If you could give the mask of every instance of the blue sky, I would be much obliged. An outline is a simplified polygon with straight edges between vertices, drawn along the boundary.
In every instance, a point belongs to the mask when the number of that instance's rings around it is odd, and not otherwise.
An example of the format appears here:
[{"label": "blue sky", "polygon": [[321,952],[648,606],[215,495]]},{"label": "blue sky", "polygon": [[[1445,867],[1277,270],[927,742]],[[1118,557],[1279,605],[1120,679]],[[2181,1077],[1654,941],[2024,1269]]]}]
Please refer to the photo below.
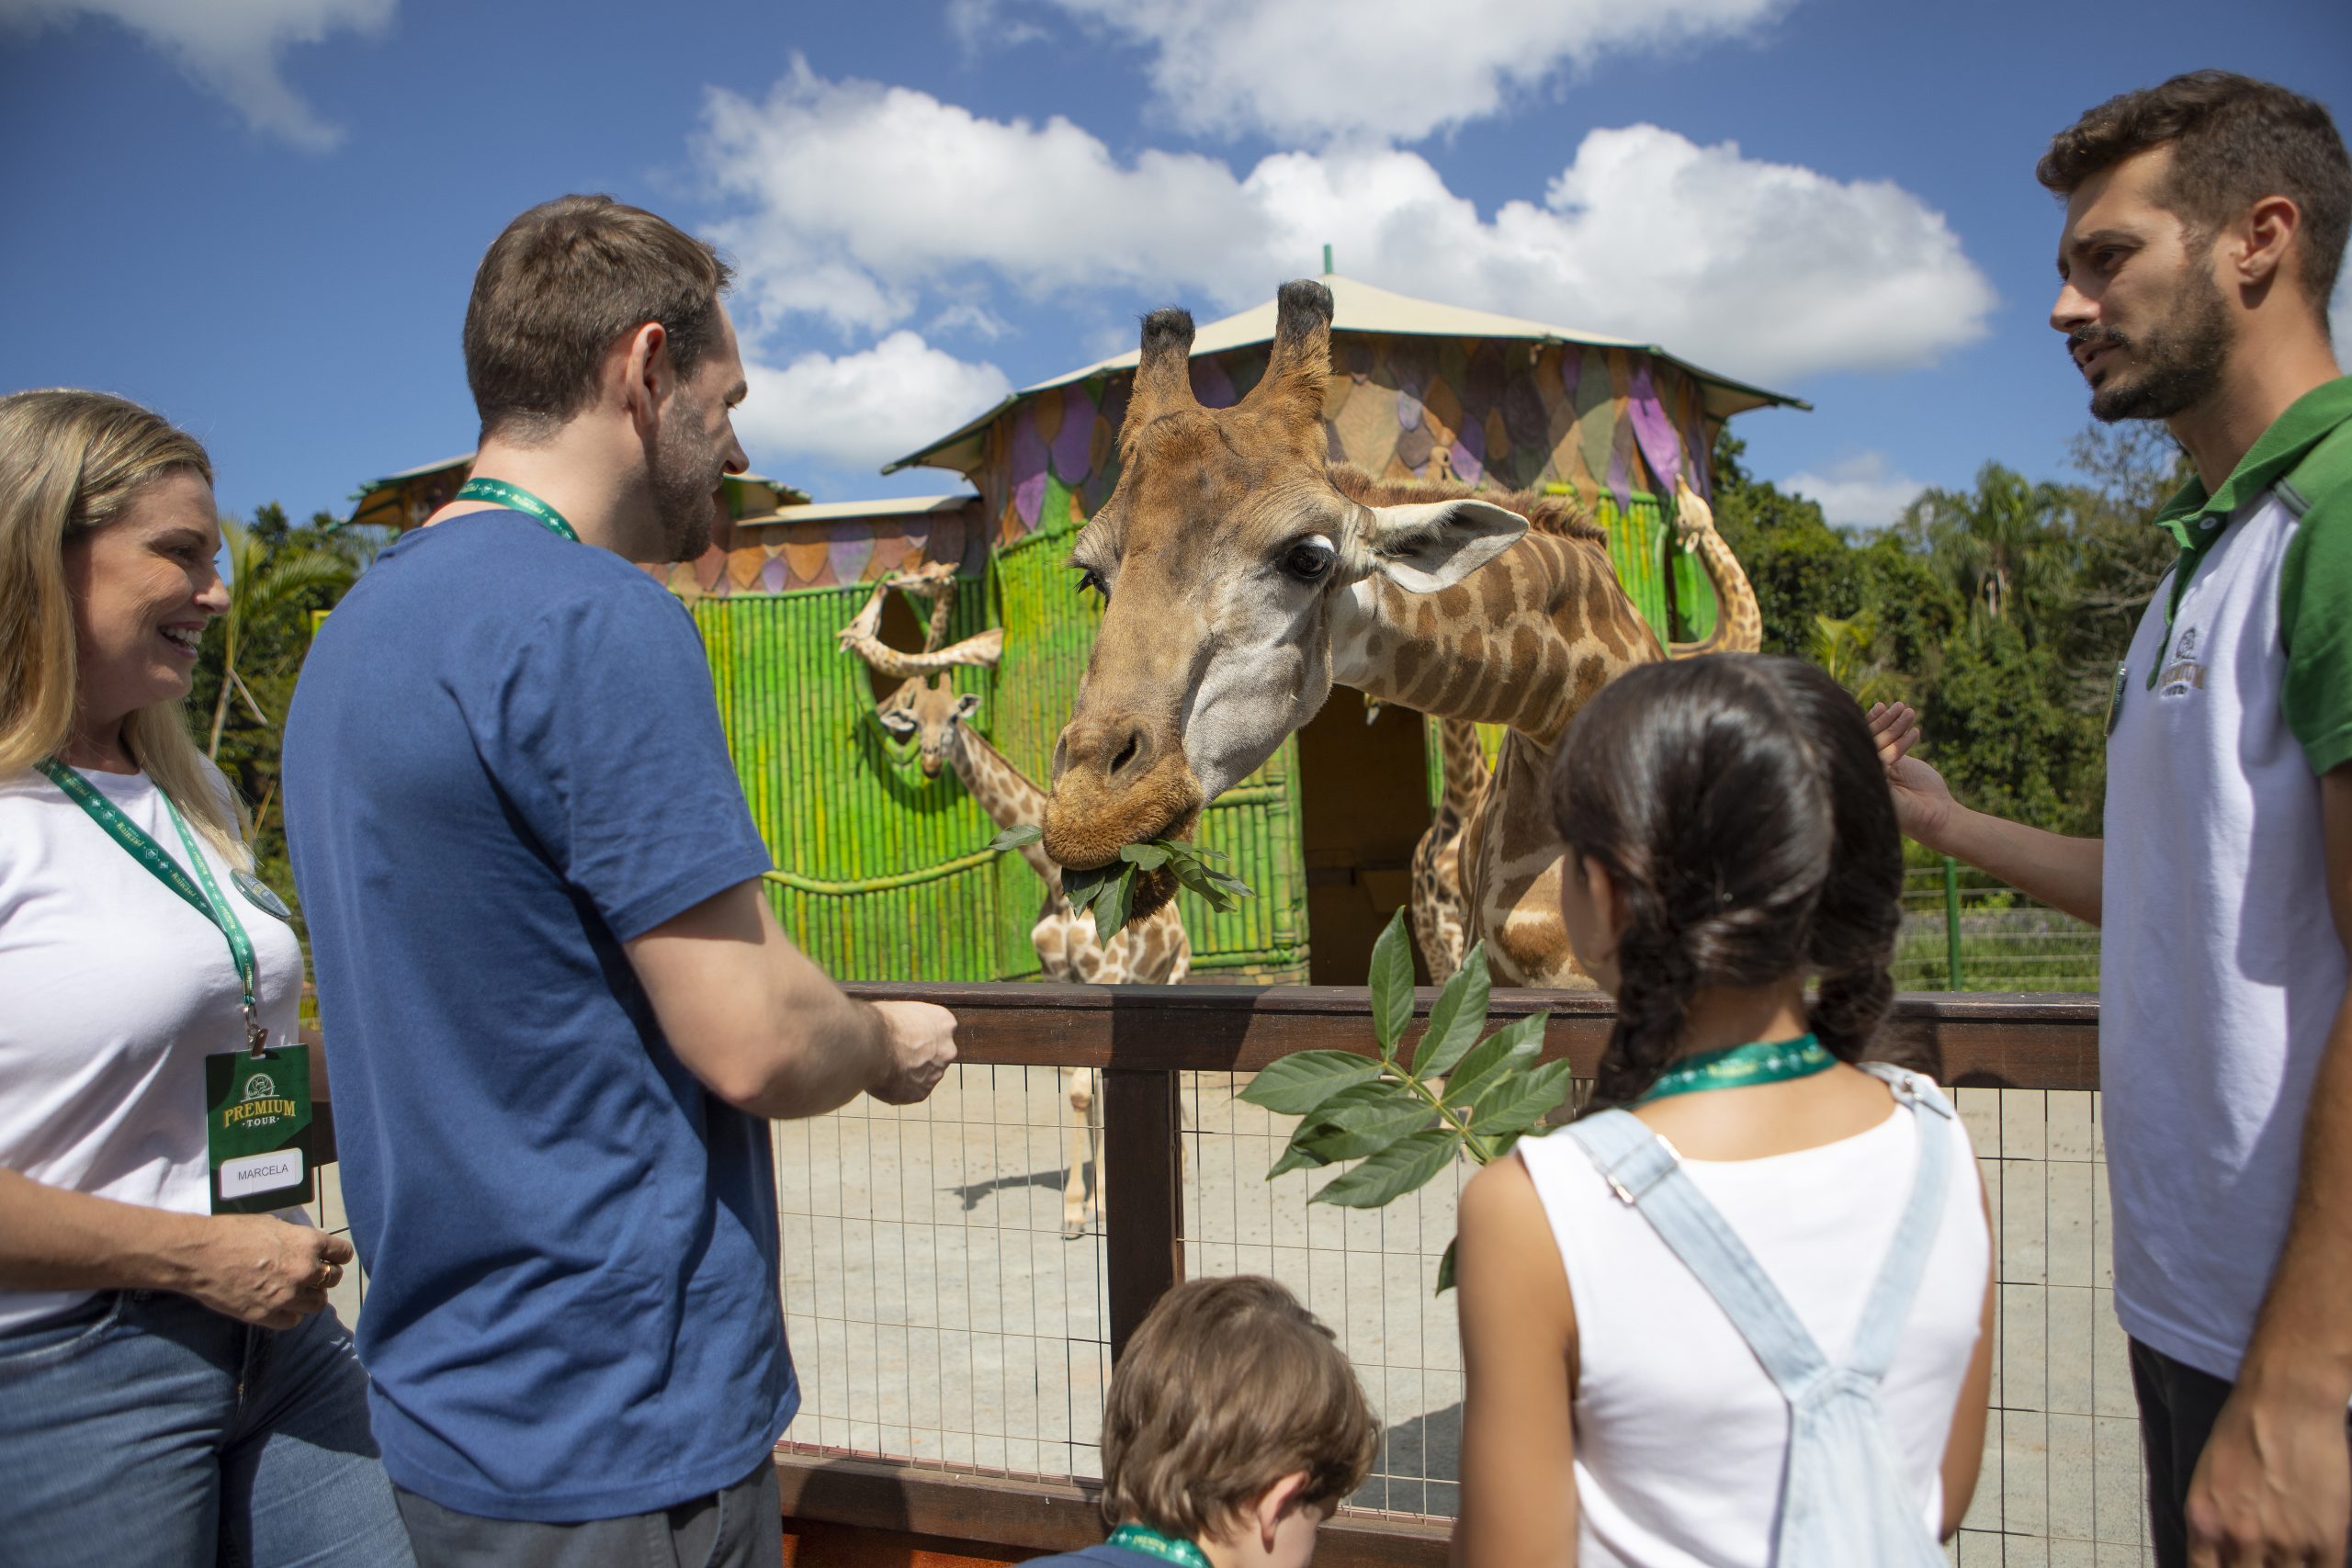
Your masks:
[{"label": "blue sky", "polygon": [[1987,458],[2054,478],[2086,418],[2082,389],[2046,326],[2057,211],[2030,172],[2050,133],[2109,94],[2207,63],[2284,81],[2352,119],[2352,6],[2336,0],[1932,6],[1838,0],[954,0],[910,5],[324,0],[0,0],[0,134],[7,144],[0,289],[20,308],[0,351],[0,387],[96,385],[150,402],[209,442],[224,508],[342,509],[359,481],[471,446],[458,333],[473,266],[514,212],[564,190],[609,190],[721,242],[744,273],[735,307],[755,373],[741,427],[757,467],[830,499],[952,489],[952,475],[874,470],[1017,387],[1131,345],[1136,314],[1172,300],[1208,319],[1262,299],[1335,243],[1340,270],[1394,290],[1657,341],[1690,360],[1804,396],[1816,409],[1742,416],[1755,468],[1820,496],[1842,522],[1883,522],[1918,484],[1962,485]]}]

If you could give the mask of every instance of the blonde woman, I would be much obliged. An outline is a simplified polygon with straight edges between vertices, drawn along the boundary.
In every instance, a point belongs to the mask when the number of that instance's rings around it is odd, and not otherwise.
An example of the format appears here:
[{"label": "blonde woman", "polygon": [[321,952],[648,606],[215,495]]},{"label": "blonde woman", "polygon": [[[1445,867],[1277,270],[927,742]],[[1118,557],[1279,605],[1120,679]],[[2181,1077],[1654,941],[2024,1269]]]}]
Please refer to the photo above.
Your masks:
[{"label": "blonde woman", "polygon": [[227,783],[192,744],[181,714],[205,624],[226,606],[209,463],[199,444],[138,405],[95,392],[49,389],[0,397],[0,1539],[10,1560],[53,1564],[269,1562],[408,1563],[412,1558],[368,1426],[364,1376],[324,1295],[352,1251],[288,1208],[307,1195],[308,1058],[295,1040],[302,957],[281,903],[253,876]]}]

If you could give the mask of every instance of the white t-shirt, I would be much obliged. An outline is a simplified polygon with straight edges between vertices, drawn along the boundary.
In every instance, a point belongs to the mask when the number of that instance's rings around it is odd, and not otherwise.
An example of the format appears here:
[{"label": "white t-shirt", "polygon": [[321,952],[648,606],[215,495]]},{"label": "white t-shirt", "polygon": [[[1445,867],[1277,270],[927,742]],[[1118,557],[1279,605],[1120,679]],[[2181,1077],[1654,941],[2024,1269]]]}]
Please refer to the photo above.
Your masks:
[{"label": "white t-shirt", "polygon": [[[1581,1564],[1590,1568],[1721,1568],[1770,1563],[1790,1433],[1789,1407],[1724,1311],[1637,1210],[1618,1198],[1575,1140],[1559,1134],[1519,1144],[1563,1258],[1577,1315],[1579,1371],[1573,1409]],[[1683,1160],[1688,1175],[1744,1243],[1827,1358],[1843,1362],[1915,1179],[1922,1124],[1952,1140],[1953,1172],[1939,1228],[1881,1395],[1899,1473],[1914,1486],[1931,1530],[1941,1524],[1941,1460],[1979,1328],[1990,1267],[1990,1240],[1967,1132],[1959,1121],[1897,1108],[1869,1131],[1812,1149],[1738,1162]]]},{"label": "white t-shirt", "polygon": [[[0,781],[0,1166],[51,1186],[180,1213],[209,1213],[203,1058],[243,1045],[241,986],[223,933],[145,868],[43,775],[29,773]],[[260,1015],[273,1046],[296,1043],[302,968],[293,930],[235,891],[227,863],[198,836],[220,889],[233,903],[258,960]],[[159,790],[148,777],[88,771],[84,775],[130,821],[185,866],[187,852]],[[72,1308],[92,1292],[0,1290],[0,1330],[22,1325]]]},{"label": "white t-shirt", "polygon": [[2263,491],[2233,516],[2188,580],[2168,627],[2169,581],[2159,586],[2129,649],[2123,693],[2108,745],[2100,1004],[2102,1109],[2114,1217],[2116,1312],[2127,1334],[2212,1376],[2233,1381],[2284,1242],[2298,1181],[2305,1108],[2347,981],[2346,953],[2330,918],[2318,779],[2281,704],[2290,661],[2280,633],[2280,573],[2299,525],[2273,492]]}]

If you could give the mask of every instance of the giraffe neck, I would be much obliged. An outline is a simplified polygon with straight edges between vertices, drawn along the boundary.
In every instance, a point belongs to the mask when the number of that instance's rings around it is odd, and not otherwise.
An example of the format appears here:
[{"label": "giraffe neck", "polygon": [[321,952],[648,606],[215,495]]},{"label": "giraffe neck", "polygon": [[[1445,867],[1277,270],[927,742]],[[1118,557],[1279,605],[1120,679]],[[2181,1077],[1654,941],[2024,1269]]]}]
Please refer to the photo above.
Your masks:
[{"label": "giraffe neck", "polygon": [[1475,724],[1465,720],[1449,719],[1440,721],[1440,747],[1442,774],[1441,811],[1451,814],[1458,821],[1466,817],[1487,784],[1489,771]]},{"label": "giraffe neck", "polygon": [[[950,761],[968,794],[1000,829],[1042,825],[1047,795],[968,726],[957,723],[947,749]],[[1018,852],[1057,897],[1060,893],[1060,868],[1045,852],[1040,843],[1030,843]]]},{"label": "giraffe neck", "polygon": [[1716,624],[1707,637],[1692,642],[1676,642],[1670,649],[1675,657],[1727,652],[1751,652],[1760,650],[1760,613],[1749,581],[1733,551],[1717,530],[1708,524],[1690,530],[1683,537],[1697,550],[1717,602]]},{"label": "giraffe neck", "polygon": [[1331,638],[1333,680],[1434,716],[1504,724],[1548,747],[1585,701],[1611,675],[1661,655],[1655,635],[1619,587],[1603,546],[1586,540],[1532,532],[1461,583],[1430,595],[1408,592],[1375,575],[1354,585],[1334,602]]},{"label": "giraffe neck", "polygon": [[925,653],[935,652],[944,647],[947,629],[956,601],[956,583],[951,575],[942,581],[933,600],[930,619],[923,649]]}]

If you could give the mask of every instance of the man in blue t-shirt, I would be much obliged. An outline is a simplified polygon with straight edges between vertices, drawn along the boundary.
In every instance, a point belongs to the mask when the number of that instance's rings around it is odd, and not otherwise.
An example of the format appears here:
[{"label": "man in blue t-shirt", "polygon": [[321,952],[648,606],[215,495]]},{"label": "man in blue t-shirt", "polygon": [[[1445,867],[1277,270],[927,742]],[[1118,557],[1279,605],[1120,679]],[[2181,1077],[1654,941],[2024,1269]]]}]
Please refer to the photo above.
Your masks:
[{"label": "man in blue t-shirt", "polygon": [[799,1402],[782,1329],[769,1119],[817,1115],[865,1092],[897,1104],[925,1097],[954,1058],[952,1015],[925,1004],[863,1004],[847,999],[784,935],[758,888],[769,863],[724,744],[703,649],[684,606],[630,561],[690,559],[707,548],[723,474],[746,467],[729,416],[746,390],[716,254],[654,215],[600,197],[568,197],[525,212],[493,243],[478,274],[465,322],[466,366],[484,428],[472,479],[455,502],[383,553],[322,629],[307,660],[284,737],[288,842],[310,929],[339,1122],[344,1195],[370,1286],[356,1340],[371,1374],[373,1426],[421,1562],[776,1562],[781,1540],[770,1452]]}]

